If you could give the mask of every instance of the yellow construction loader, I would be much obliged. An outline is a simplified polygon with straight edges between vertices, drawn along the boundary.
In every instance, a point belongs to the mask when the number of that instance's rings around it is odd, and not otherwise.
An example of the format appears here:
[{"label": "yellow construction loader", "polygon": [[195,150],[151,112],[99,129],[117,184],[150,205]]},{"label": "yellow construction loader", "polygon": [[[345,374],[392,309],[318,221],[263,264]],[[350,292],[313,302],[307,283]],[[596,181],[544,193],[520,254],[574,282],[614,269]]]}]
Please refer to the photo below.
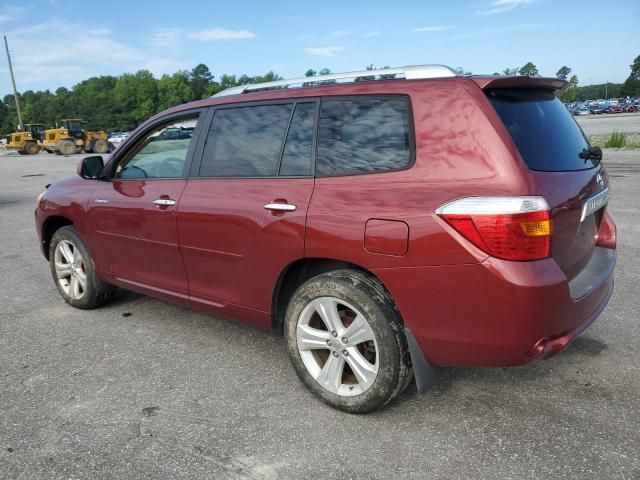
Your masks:
[{"label": "yellow construction loader", "polygon": [[41,148],[50,153],[66,155],[83,152],[103,154],[108,152],[107,132],[101,131],[88,131],[84,120],[78,119],[63,119],[61,127],[45,130],[41,144]]},{"label": "yellow construction loader", "polygon": [[42,140],[44,131],[44,125],[40,124],[24,124],[25,129],[21,131],[12,133],[7,136],[7,142],[6,146],[8,149],[15,150],[20,154],[25,154],[30,155],[37,154],[40,150],[39,142]]}]

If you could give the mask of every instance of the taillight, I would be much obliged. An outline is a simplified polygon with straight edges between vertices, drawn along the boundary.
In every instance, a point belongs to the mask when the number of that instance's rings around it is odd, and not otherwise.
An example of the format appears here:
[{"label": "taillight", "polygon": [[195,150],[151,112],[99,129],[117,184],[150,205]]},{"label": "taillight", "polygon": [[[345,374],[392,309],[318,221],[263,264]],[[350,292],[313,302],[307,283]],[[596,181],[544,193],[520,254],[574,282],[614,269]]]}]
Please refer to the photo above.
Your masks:
[{"label": "taillight", "polygon": [[596,245],[603,248],[616,249],[617,237],[616,226],[615,224],[607,212],[605,211],[599,230],[596,236]]},{"label": "taillight", "polygon": [[474,245],[492,256],[503,259],[523,261],[543,259],[549,257],[553,227],[549,207],[545,199],[541,197],[468,197],[448,203],[439,208],[436,213],[457,231]]}]

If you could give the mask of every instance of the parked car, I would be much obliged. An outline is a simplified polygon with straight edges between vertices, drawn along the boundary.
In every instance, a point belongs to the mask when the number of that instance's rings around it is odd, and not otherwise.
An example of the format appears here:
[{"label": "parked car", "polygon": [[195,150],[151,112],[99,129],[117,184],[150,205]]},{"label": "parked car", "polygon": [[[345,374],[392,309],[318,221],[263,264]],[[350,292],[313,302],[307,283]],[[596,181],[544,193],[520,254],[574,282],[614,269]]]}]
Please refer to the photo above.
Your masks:
[{"label": "parked car", "polygon": [[[86,310],[103,305],[121,287],[282,332],[295,370],[310,390],[335,408],[360,413],[379,409],[400,394],[414,377],[421,393],[434,382],[434,366],[516,366],[560,352],[599,316],[612,294],[616,247],[616,228],[607,211],[609,180],[598,148],[593,148],[553,92],[567,84],[562,80],[533,77],[460,76],[444,66],[422,66],[340,74],[341,83],[299,87],[307,78],[233,87],[207,100],[179,106],[157,115],[140,126],[105,165],[101,156],[86,157],[78,166],[78,175],[50,185],[37,199],[36,225],[41,247],[62,298],[72,306]],[[186,141],[150,140],[176,128],[194,128],[192,137]],[[405,78],[360,82],[344,80],[383,74]],[[257,360],[246,360],[249,369]]]},{"label": "parked car", "polygon": [[575,115],[582,116],[591,114],[591,113],[590,109],[586,106],[582,106],[578,108]]},{"label": "parked car", "polygon": [[612,105],[607,108],[606,113],[614,114],[615,113],[623,113],[624,111],[621,105],[617,104],[616,105]]},{"label": "parked car", "polygon": [[130,133],[128,132],[117,132],[119,133],[114,133],[110,136],[108,141],[111,145],[114,148],[118,147],[128,137]]},{"label": "parked car", "polygon": [[593,105],[589,107],[589,112],[592,114],[601,114],[605,113],[605,109],[604,106],[596,104]]}]

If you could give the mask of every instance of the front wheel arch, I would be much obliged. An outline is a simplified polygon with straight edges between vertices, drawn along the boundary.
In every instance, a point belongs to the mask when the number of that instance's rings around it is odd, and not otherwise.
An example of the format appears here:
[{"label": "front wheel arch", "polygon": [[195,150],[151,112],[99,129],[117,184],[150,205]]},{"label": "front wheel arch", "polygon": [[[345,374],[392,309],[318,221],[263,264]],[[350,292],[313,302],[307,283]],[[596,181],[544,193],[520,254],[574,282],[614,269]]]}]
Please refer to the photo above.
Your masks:
[{"label": "front wheel arch", "polygon": [[53,237],[56,231],[65,226],[75,225],[69,218],[62,216],[50,216],[44,221],[42,229],[42,251],[48,262],[49,258],[49,248]]}]

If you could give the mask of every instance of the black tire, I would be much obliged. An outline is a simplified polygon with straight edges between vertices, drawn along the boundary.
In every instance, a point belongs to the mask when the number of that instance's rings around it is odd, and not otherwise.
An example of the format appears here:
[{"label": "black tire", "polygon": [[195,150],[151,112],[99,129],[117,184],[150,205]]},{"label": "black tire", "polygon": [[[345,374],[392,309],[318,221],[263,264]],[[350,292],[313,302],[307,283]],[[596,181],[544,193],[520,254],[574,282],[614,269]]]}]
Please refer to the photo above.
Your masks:
[{"label": "black tire", "polygon": [[24,149],[25,153],[29,155],[34,155],[38,153],[39,151],[39,147],[37,143],[33,141],[26,143]]},{"label": "black tire", "polygon": [[99,139],[94,141],[92,146],[92,150],[94,153],[101,154],[107,153],[109,149],[108,144],[105,140],[104,140]]},{"label": "black tire", "polygon": [[[76,153],[76,147],[75,143],[71,140],[65,139],[60,142],[59,147],[59,154],[66,155],[70,155]],[[58,150],[55,152],[58,153]]]},{"label": "black tire", "polygon": [[[410,382],[413,377],[407,343],[401,317],[391,297],[380,283],[372,276],[360,271],[344,269],[325,273],[312,278],[301,285],[292,296],[286,311],[284,330],[289,354],[296,372],[309,389],[324,401],[333,407],[350,413],[367,413],[381,408],[400,394]],[[316,381],[305,365],[297,345],[297,332],[298,320],[306,306],[312,301],[321,297],[333,297],[346,302],[356,308],[364,316],[375,336],[378,370],[374,381],[363,392],[353,396],[343,395],[330,391]]]},{"label": "black tire", "polygon": [[[49,252],[49,256],[50,270],[55,284],[64,300],[74,307],[81,309],[92,309],[104,304],[112,298],[115,292],[115,287],[102,281],[97,274],[91,257],[82,239],[73,226],[66,226],[57,230],[54,234],[50,243]],[[83,262],[83,270],[86,276],[86,287],[82,296],[78,299],[71,298],[65,291],[58,278],[55,265],[55,254],[58,244],[63,240],[71,243],[75,249],[74,253],[81,255]]]}]

